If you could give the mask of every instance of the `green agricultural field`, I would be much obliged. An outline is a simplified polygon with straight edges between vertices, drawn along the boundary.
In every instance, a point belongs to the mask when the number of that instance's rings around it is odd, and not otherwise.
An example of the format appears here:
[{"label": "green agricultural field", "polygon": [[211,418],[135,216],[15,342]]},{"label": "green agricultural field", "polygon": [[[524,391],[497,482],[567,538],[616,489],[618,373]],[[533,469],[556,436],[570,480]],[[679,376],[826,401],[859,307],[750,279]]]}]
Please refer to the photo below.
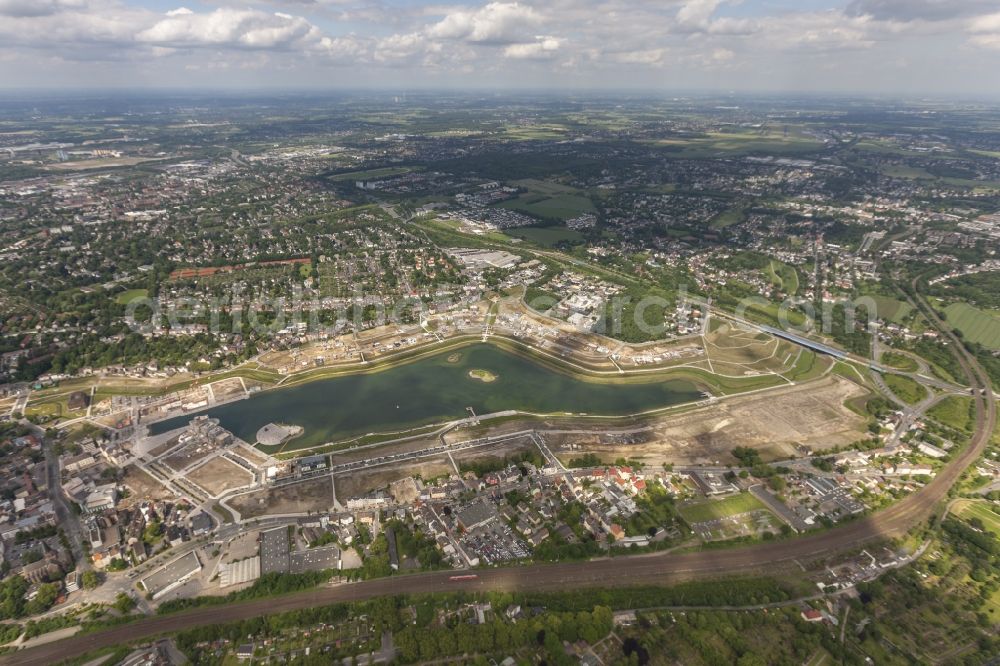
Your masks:
[{"label": "green agricultural field", "polygon": [[570,219],[586,213],[594,213],[595,209],[590,199],[581,195],[569,194],[561,194],[553,196],[549,196],[542,194],[529,193],[504,202],[500,205],[506,208],[519,211],[540,218],[547,218]]},{"label": "green agricultural field", "polygon": [[984,311],[965,303],[953,303],[945,308],[948,322],[960,331],[965,339],[995,350],[1000,350],[1000,314],[995,311]]},{"label": "green agricultural field", "polygon": [[544,247],[551,248],[561,242],[573,242],[582,241],[583,237],[579,232],[559,226],[561,227],[523,227],[504,231],[509,236],[528,241]]},{"label": "green agricultural field", "polygon": [[866,294],[857,299],[862,302],[864,299],[869,298],[874,302],[877,309],[877,316],[882,319],[896,323],[902,323],[913,309],[908,303],[894,298],[876,294]]},{"label": "green agricultural field", "polygon": [[580,192],[580,190],[564,184],[550,180],[545,180],[534,178],[526,178],[524,179],[511,181],[511,185],[528,190],[528,194],[539,194],[551,196],[562,194],[574,194]]},{"label": "green agricultural field", "polygon": [[890,177],[923,180],[933,180],[937,178],[924,168],[901,165],[887,165],[879,169],[882,173]]},{"label": "green agricultural field", "polygon": [[[872,139],[860,141],[854,144],[851,149],[855,151],[887,155],[914,156],[924,156],[924,154],[919,152],[905,149],[892,142]],[[913,176],[898,176],[901,177],[915,177]],[[906,172],[897,172],[901,174]]]},{"label": "green agricultural field", "polygon": [[511,184],[529,191],[513,199],[503,202],[500,206],[542,218],[570,219],[585,213],[594,213],[595,209],[592,202],[581,190],[552,181],[534,179],[513,180]]},{"label": "green agricultural field", "polygon": [[800,310],[794,307],[788,307],[782,308],[782,304],[771,302],[765,303],[752,302],[746,309],[744,316],[749,320],[773,326],[782,326],[781,316],[782,312],[788,323],[796,327],[805,328],[807,324],[806,315]]},{"label": "green agricultural field", "polygon": [[1000,151],[978,150],[969,150],[968,152],[988,157],[992,157],[1000,160]]},{"label": "green agricultural field", "polygon": [[884,379],[886,384],[889,388],[899,399],[908,404],[914,404],[918,403],[927,397],[927,389],[916,381],[908,377],[894,374],[885,374]]},{"label": "green agricultural field", "polygon": [[411,167],[389,167],[385,168],[350,172],[332,175],[328,178],[333,181],[368,180],[401,175],[414,171],[415,169]]},{"label": "green agricultural field", "polygon": [[984,524],[984,529],[990,532],[995,536],[1000,538],[1000,515],[994,511],[983,501],[962,500],[955,509],[955,513],[965,520],[969,520],[973,518],[978,518]]},{"label": "green agricultural field", "polygon": [[778,130],[765,130],[758,131],[733,132],[711,132],[699,137],[675,139],[663,139],[650,141],[655,145],[668,148],[679,157],[692,159],[760,154],[775,155],[793,155],[814,152],[824,148],[824,144],[812,138],[792,132],[786,135]]},{"label": "green agricultural field", "polygon": [[559,126],[530,126],[528,127],[511,127],[506,129],[504,136],[511,139],[518,140],[559,140],[565,138],[566,134],[566,128]]},{"label": "green agricultural field", "polygon": [[766,506],[754,496],[747,493],[742,493],[719,500],[709,500],[701,503],[679,506],[678,511],[683,519],[690,524],[704,522],[759,510],[767,510]]}]

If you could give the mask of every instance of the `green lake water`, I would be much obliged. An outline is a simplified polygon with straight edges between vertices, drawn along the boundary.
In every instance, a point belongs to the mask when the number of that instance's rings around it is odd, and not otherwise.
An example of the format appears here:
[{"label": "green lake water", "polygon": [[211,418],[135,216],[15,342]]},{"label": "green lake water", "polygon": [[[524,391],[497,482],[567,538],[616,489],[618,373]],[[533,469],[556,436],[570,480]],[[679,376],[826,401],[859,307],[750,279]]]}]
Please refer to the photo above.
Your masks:
[{"label": "green lake water", "polygon": [[[698,400],[702,394],[691,382],[677,380],[619,384],[586,381],[490,344],[476,344],[376,372],[323,379],[284,388],[265,391],[250,398],[199,412],[219,419],[222,426],[252,444],[260,427],[272,422],[302,426],[305,432],[290,443],[290,448],[299,448],[352,438],[367,433],[384,433],[466,417],[470,406],[479,415],[508,410],[517,410],[541,413],[566,412],[617,416]],[[188,414],[152,424],[150,433],[157,434],[184,426],[195,414]],[[490,383],[469,377],[472,369],[483,369],[497,377]]]}]

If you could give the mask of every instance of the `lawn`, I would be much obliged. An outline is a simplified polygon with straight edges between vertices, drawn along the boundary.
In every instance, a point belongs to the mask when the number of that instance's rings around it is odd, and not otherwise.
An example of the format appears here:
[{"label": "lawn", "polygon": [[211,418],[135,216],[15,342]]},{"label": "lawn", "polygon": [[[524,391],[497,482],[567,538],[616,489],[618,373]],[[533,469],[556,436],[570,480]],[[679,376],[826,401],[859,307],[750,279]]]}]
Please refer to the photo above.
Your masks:
[{"label": "lawn", "polygon": [[966,303],[953,303],[945,308],[945,312],[948,322],[960,331],[965,339],[977,343],[994,350],[1000,350],[1000,313],[993,311],[978,309]]},{"label": "lawn", "polygon": [[801,349],[793,367],[789,371],[784,373],[787,380],[798,382],[807,381],[819,377],[829,366],[827,361],[827,357],[820,358],[818,354],[812,351],[805,349]]},{"label": "lawn", "polygon": [[759,500],[748,493],[741,493],[719,500],[709,500],[701,503],[679,506],[678,511],[682,518],[690,524],[704,522],[759,510],[767,510],[766,506]]},{"label": "lawn", "polygon": [[929,417],[945,425],[962,431],[969,432],[973,421],[972,410],[973,403],[971,397],[963,396],[949,396],[930,409],[927,413]]},{"label": "lawn", "polygon": [[786,295],[791,296],[795,295],[799,288],[799,279],[797,270],[794,267],[772,259],[769,263],[764,275],[776,286],[782,290]]},{"label": "lawn", "polygon": [[744,207],[735,207],[727,210],[714,217],[709,224],[713,228],[725,228],[741,222],[745,219]]},{"label": "lawn", "polygon": [[115,297],[115,301],[120,305],[126,305],[133,300],[147,298],[148,294],[148,289],[130,289],[122,292]]},{"label": "lawn", "polygon": [[885,351],[882,355],[880,360],[884,365],[907,372],[916,372],[919,368],[917,362],[912,358],[904,354],[894,351]]},{"label": "lawn", "polygon": [[902,401],[910,405],[918,403],[927,397],[927,391],[924,387],[916,381],[908,377],[894,374],[885,374],[884,380],[889,389]]}]

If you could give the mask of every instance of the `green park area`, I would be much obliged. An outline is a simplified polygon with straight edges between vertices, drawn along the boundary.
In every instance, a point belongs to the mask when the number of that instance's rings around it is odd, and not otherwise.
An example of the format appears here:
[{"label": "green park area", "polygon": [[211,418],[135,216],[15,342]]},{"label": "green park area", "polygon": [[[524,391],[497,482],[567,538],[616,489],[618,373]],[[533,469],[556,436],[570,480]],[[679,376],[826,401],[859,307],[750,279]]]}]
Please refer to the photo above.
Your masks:
[{"label": "green park area", "polygon": [[132,301],[136,299],[143,299],[147,297],[148,293],[147,289],[129,289],[118,294],[115,298],[116,303],[120,305],[127,305]]},{"label": "green park area", "polygon": [[793,266],[771,259],[765,271],[765,276],[777,287],[788,296],[794,295],[798,292],[799,286],[799,278],[797,270]]},{"label": "green park area", "polygon": [[736,206],[725,211],[714,217],[710,223],[711,227],[717,229],[725,228],[741,222],[746,218],[744,206]]}]

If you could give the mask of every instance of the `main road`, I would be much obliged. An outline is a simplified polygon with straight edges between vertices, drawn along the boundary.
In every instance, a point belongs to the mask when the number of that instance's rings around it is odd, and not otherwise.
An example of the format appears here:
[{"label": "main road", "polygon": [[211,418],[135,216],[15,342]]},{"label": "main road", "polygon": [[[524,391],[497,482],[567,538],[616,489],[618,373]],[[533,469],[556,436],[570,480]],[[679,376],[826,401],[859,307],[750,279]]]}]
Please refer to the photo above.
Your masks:
[{"label": "main road", "polygon": [[388,595],[458,591],[506,591],[561,590],[585,587],[617,587],[670,584],[686,580],[730,574],[745,574],[787,568],[797,561],[808,561],[879,539],[900,536],[929,518],[962,474],[984,452],[996,424],[996,404],[988,376],[947,326],[919,296],[917,305],[948,339],[975,392],[976,426],[970,442],[928,484],[885,510],[817,534],[792,539],[721,550],[624,556],[589,561],[478,570],[476,580],[451,581],[452,572],[436,572],[398,576],[363,582],[334,585],[282,596],[190,610],[174,614],[153,617],[90,634],[76,636],[1,656],[0,664],[47,665],[94,650],[212,624],[223,623],[328,604],[361,600]]}]

